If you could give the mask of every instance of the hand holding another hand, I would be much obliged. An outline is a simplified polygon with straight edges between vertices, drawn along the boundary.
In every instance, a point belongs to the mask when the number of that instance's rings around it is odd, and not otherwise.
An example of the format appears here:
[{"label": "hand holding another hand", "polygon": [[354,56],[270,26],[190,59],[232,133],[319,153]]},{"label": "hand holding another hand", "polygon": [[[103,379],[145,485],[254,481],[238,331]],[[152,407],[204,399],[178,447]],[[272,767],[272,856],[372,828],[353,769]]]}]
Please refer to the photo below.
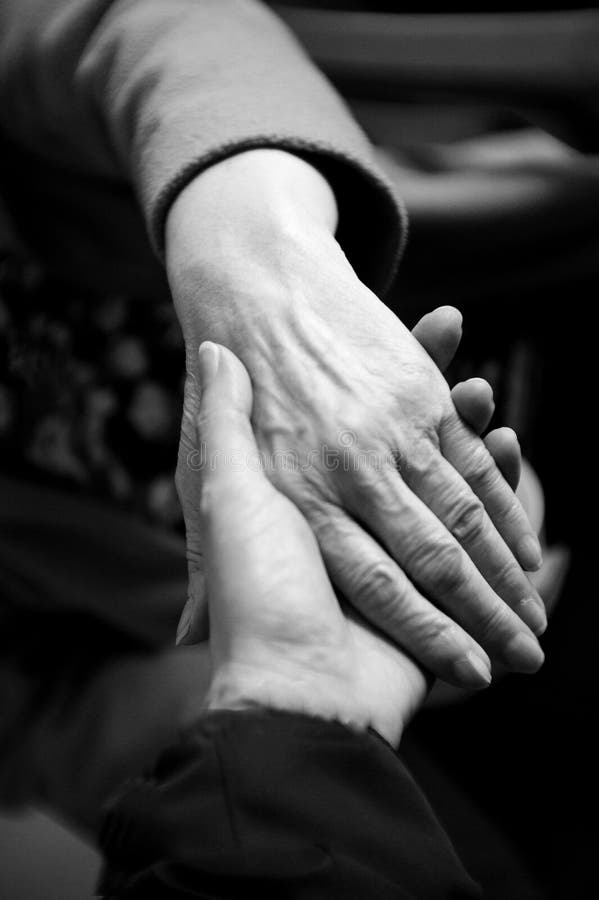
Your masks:
[{"label": "hand holding another hand", "polygon": [[299,509],[274,487],[261,469],[259,451],[251,427],[252,390],[247,372],[237,358],[225,348],[206,342],[199,351],[202,394],[198,423],[206,460],[197,476],[201,484],[201,528],[206,559],[206,584],[210,621],[210,642],[213,676],[205,703],[208,709],[258,706],[335,719],[360,729],[371,725],[393,744],[398,744],[404,725],[426,695],[426,677],[412,660],[365,624],[344,615],[328,577],[314,535]]},{"label": "hand holding another hand", "polygon": [[[240,361],[227,349],[206,342],[201,348],[199,369],[202,389],[198,420],[203,453],[201,470],[193,472],[198,493],[202,539],[206,556],[206,588],[209,606],[213,677],[206,701],[207,708],[243,708],[256,705],[336,719],[357,727],[372,726],[390,742],[397,745],[405,725],[426,696],[427,680],[419,665],[361,618],[341,607],[328,578],[314,535],[299,510],[271,484],[262,469],[262,459],[251,427],[252,392],[249,378]],[[441,310],[421,321],[416,333],[441,364],[452,355],[460,335],[454,310]],[[477,379],[460,386],[457,399],[462,412],[483,428],[493,410],[488,385]],[[514,484],[518,477],[519,450],[512,431],[493,432],[497,461]]]},{"label": "hand holding another hand", "polygon": [[268,468],[272,483],[299,508],[315,536],[331,582],[352,607],[433,673],[453,683],[464,685],[463,661],[471,653],[488,666],[487,654],[511,670],[533,672],[544,659],[535,635],[544,629],[542,602],[521,567],[534,568],[540,563],[540,548],[523,510],[484,442],[461,418],[439,368],[401,322],[360,282],[334,238],[336,211],[328,183],[307,163],[281,151],[254,151],[226,161],[200,176],[181,193],[168,218],[167,239],[169,277],[186,340],[188,373],[178,481],[187,525],[191,595],[202,608],[203,566],[193,494],[186,486],[186,463],[195,446],[197,347],[206,337],[228,347],[241,359],[251,378],[254,394],[252,425],[262,455],[275,463]]}]

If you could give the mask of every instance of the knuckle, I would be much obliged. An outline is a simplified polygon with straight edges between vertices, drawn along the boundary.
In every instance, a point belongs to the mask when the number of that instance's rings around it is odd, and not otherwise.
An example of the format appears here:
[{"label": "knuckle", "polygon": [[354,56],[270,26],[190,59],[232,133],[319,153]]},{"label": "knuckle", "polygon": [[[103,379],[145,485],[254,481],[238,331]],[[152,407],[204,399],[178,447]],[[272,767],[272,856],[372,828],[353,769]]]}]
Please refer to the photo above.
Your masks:
[{"label": "knuckle", "polygon": [[390,604],[397,595],[395,580],[391,566],[382,560],[377,560],[369,564],[362,569],[359,576],[360,588],[364,596],[379,603]]},{"label": "knuckle", "polygon": [[497,591],[501,596],[505,596],[506,591],[518,597],[524,596],[527,590],[530,590],[527,577],[509,551],[506,559],[501,561],[494,569],[493,574],[493,583],[497,585]]},{"label": "knuckle", "polygon": [[497,521],[505,527],[516,527],[521,528],[530,522],[528,517],[522,506],[520,500],[516,494],[513,492],[511,498],[503,505],[503,509],[496,516]]},{"label": "knuckle", "polygon": [[446,649],[453,647],[457,639],[458,629],[456,625],[449,619],[435,611],[435,614],[425,619],[421,625],[421,639],[424,645],[431,651],[439,652]]},{"label": "knuckle", "polygon": [[494,605],[485,610],[481,617],[480,627],[483,641],[496,644],[499,643],[506,643],[513,634],[513,630],[509,628],[507,619],[508,613],[507,608],[503,602],[499,600]]},{"label": "knuckle", "polygon": [[387,487],[390,478],[395,470],[396,461],[392,453],[381,446],[372,445],[370,448],[362,447],[355,450],[346,456],[347,462],[345,469],[351,473],[352,480],[358,487],[365,497],[377,496],[377,504],[380,495],[380,501],[387,493]]},{"label": "knuckle", "polygon": [[465,476],[466,480],[475,490],[490,489],[496,481],[499,473],[491,456],[486,449],[484,445],[481,444],[474,449],[471,454],[466,467]]},{"label": "knuckle", "polygon": [[452,595],[461,589],[465,580],[463,553],[459,545],[449,541],[443,542],[428,542],[421,545],[412,558],[412,566],[419,579],[425,578],[441,596]]},{"label": "knuckle", "polygon": [[372,616],[377,623],[387,628],[392,624],[398,628],[403,622],[407,614],[406,605],[406,595],[396,577],[393,565],[383,560],[377,560],[371,562],[354,572],[353,579],[357,602],[362,611]]},{"label": "knuckle", "polygon": [[409,452],[402,455],[403,466],[400,472],[409,484],[415,479],[420,479],[433,474],[439,463],[438,444],[438,437],[435,431],[430,429],[420,429],[413,435],[410,443]]},{"label": "knuckle", "polygon": [[467,544],[477,540],[483,534],[485,519],[485,510],[481,501],[473,494],[459,499],[454,505],[446,522],[446,526],[461,544]]}]

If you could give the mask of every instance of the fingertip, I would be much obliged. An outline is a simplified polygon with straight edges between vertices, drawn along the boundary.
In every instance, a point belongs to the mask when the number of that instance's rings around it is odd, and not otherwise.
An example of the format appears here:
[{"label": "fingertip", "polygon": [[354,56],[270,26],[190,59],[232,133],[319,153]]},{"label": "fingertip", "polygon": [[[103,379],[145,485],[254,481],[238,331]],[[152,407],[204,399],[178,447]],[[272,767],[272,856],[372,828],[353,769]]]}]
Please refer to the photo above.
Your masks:
[{"label": "fingertip", "polygon": [[484,440],[486,446],[494,461],[511,488],[516,491],[520,480],[522,459],[520,445],[515,431],[508,427],[500,427],[489,433]]},{"label": "fingertip", "polygon": [[452,360],[459,345],[462,334],[462,316],[458,310],[450,306],[438,308],[423,316],[413,330],[413,334],[440,369],[444,371]]},{"label": "fingertip", "polygon": [[482,406],[489,407],[494,406],[494,397],[493,390],[489,382],[483,378],[479,377],[473,377],[455,385],[453,391],[467,399],[471,403],[476,403]]},{"label": "fingertip", "polygon": [[471,650],[465,655],[454,662],[454,674],[455,680],[460,687],[472,690],[480,690],[489,687],[492,681],[492,677],[490,665],[486,662],[484,658]]},{"label": "fingertip", "polygon": [[455,385],[451,393],[454,404],[461,417],[474,430],[479,434],[486,429],[493,415],[495,408],[492,386],[483,378],[475,377]]},{"label": "fingertip", "polygon": [[519,440],[516,431],[512,428],[508,426],[503,426],[497,430],[502,432],[506,441],[510,441],[519,448],[520,446]]},{"label": "fingertip", "polygon": [[542,549],[537,535],[530,533],[523,536],[518,543],[516,550],[519,561],[525,571],[532,572],[537,572],[541,568],[543,560],[542,553]]},{"label": "fingertip", "polygon": [[488,401],[493,400],[493,390],[491,384],[484,378],[477,376],[475,376],[468,379],[463,383],[470,385],[471,390],[478,396],[483,397]]},{"label": "fingertip", "polygon": [[250,416],[253,398],[250,377],[243,363],[229,348],[211,341],[203,341],[198,350],[198,379],[202,412],[206,411],[207,406],[217,409],[234,409]]},{"label": "fingertip", "polygon": [[463,316],[460,310],[450,305],[443,305],[433,310],[432,314],[441,317],[443,317],[447,324],[452,324],[461,330],[463,325]]},{"label": "fingertip", "polygon": [[511,670],[522,674],[535,674],[543,665],[545,658],[544,654],[536,638],[531,634],[524,632],[518,632],[509,642],[503,650],[503,661]]},{"label": "fingertip", "polygon": [[210,341],[205,341],[200,344],[198,351],[198,374],[199,386],[202,393],[208,389],[217,375],[220,361],[220,346]]},{"label": "fingertip", "polygon": [[520,450],[520,444],[516,433],[512,428],[505,426],[500,426],[488,434],[487,439],[492,439],[498,442],[500,441],[503,446],[510,447]]}]

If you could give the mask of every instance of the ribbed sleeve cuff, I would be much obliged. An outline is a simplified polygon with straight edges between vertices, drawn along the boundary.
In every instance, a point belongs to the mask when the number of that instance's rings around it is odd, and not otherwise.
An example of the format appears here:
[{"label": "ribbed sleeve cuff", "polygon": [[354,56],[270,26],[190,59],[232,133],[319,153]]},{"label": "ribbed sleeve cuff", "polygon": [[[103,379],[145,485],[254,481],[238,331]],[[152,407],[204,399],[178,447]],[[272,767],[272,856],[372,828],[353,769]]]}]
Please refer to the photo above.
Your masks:
[{"label": "ribbed sleeve cuff", "polygon": [[379,294],[384,293],[392,280],[405,240],[405,213],[375,162],[371,146],[340,97],[311,61],[284,24],[262,4],[244,0],[169,0],[168,4],[154,0],[121,0],[107,13],[87,52],[85,70],[92,75],[93,91],[101,105],[115,147],[135,181],[154,248],[162,257],[165,220],[170,206],[183,187],[206,168],[245,150],[268,147],[286,150],[306,158],[326,175],[335,193],[340,213],[339,241],[360,278]]}]

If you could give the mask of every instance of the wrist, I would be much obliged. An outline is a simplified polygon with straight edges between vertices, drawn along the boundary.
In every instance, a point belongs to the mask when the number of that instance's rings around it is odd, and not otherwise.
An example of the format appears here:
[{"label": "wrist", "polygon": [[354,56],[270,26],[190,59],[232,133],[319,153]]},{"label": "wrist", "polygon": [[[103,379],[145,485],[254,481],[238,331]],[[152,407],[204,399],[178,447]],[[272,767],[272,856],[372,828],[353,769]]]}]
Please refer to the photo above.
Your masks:
[{"label": "wrist", "polygon": [[358,712],[352,705],[347,676],[342,679],[301,669],[281,671],[280,666],[261,671],[236,664],[225,664],[215,670],[210,687],[206,695],[204,705],[206,711],[229,710],[239,711],[260,708],[299,714],[336,721],[355,728],[368,728],[367,716]]},{"label": "wrist", "polygon": [[303,244],[306,237],[312,234],[333,237],[337,224],[337,209],[334,194],[325,178],[309,163],[287,152],[270,149],[243,152],[210,167],[186,186],[172,205],[166,224],[167,262],[191,259],[212,273],[221,269],[228,272],[236,268],[238,260],[259,259],[272,264],[281,254]]},{"label": "wrist", "polygon": [[334,237],[337,219],[335,198],[329,184],[317,170],[300,158],[279,150],[256,150],[240,154],[215,165],[192,181],[180,194],[169,212],[166,230],[167,269],[185,337],[197,349],[198,342],[205,339],[215,340],[235,350],[235,331],[250,320],[254,323],[297,295],[296,282],[305,276],[325,247],[329,255],[343,255]]}]

